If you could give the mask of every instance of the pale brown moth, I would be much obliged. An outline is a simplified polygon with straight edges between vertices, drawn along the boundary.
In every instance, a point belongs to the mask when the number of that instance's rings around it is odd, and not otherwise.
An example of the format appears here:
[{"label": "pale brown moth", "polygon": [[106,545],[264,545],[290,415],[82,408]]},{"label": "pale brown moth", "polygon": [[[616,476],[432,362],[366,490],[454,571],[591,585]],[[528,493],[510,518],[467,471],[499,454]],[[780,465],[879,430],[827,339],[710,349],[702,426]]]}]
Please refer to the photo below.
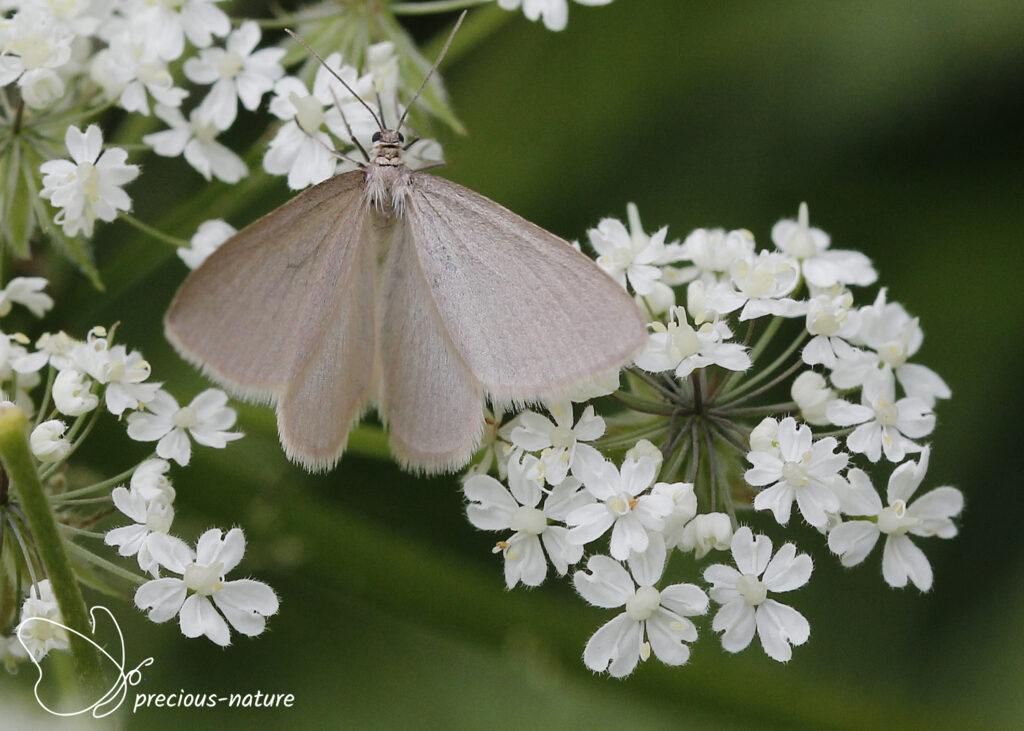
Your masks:
[{"label": "pale brown moth", "polygon": [[644,345],[646,322],[628,293],[572,245],[473,191],[442,178],[408,169],[402,159],[405,110],[394,130],[379,119],[368,164],[310,188],[236,234],[186,278],[165,317],[165,334],[181,355],[239,398],[276,405],[280,439],[287,457],[310,470],[330,470],[340,459],[353,426],[372,405],[388,429],[392,451],[404,468],[427,472],[453,471],[465,465],[482,442],[485,399],[501,407],[563,396],[595,379],[612,376]]}]

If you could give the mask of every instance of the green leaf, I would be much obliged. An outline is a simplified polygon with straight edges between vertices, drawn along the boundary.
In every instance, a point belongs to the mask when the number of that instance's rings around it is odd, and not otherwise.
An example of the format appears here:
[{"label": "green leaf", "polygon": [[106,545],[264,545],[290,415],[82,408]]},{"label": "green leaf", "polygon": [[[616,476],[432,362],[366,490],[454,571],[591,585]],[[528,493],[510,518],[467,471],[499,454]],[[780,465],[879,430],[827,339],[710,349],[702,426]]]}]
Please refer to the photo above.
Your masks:
[{"label": "green leaf", "polygon": [[3,196],[3,238],[4,246],[9,249],[16,258],[27,258],[29,254],[29,238],[34,228],[30,192],[21,173],[23,154],[22,146],[15,140],[8,148],[3,160],[2,178],[5,182]]},{"label": "green leaf", "polygon": [[38,196],[38,188],[30,160],[31,152],[16,144],[12,146],[11,184],[9,188],[11,196],[5,218],[5,242],[17,258],[24,259],[30,257],[30,241],[36,230],[36,222],[31,201]]}]

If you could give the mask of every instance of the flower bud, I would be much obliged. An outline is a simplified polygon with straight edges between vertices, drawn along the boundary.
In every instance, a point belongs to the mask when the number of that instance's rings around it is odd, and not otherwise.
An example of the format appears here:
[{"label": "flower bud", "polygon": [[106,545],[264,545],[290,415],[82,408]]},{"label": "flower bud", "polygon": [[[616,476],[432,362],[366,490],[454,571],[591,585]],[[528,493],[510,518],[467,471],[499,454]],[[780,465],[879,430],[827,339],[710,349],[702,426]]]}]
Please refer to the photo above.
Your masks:
[{"label": "flower bud", "polygon": [[698,515],[684,528],[679,546],[683,550],[688,551],[693,550],[697,559],[701,558],[712,549],[721,550],[729,550],[732,537],[732,528],[729,516],[723,513],[708,513]]},{"label": "flower bud", "polygon": [[84,374],[76,370],[69,369],[60,372],[55,379],[52,392],[54,403],[58,411],[68,416],[79,416],[92,410],[99,404],[99,397],[91,392],[91,383]]},{"label": "flower bud", "polygon": [[58,420],[50,420],[42,423],[32,431],[29,441],[31,450],[34,456],[42,462],[60,462],[70,453],[71,446],[67,439],[62,438],[68,426]]},{"label": "flower bud", "polygon": [[822,375],[813,371],[804,371],[794,381],[791,388],[791,396],[798,406],[805,421],[814,425],[827,425],[831,423],[826,416],[827,407],[837,399],[834,390],[830,389]]},{"label": "flower bud", "polygon": [[778,450],[777,442],[778,422],[774,417],[766,417],[752,431],[750,435],[750,443],[751,451],[772,453]]}]

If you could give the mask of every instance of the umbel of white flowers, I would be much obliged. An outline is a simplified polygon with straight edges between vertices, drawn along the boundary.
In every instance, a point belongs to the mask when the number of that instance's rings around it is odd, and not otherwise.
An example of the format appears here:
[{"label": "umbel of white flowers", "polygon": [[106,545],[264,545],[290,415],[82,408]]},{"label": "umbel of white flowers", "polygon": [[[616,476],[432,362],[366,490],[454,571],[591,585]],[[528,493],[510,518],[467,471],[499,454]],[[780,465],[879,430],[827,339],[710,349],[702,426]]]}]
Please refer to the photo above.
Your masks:
[{"label": "umbel of white flowers", "polygon": [[[0,406],[16,406],[34,420],[27,440],[33,465],[56,515],[67,522],[64,533],[75,538],[75,553],[94,566],[110,566],[110,546],[124,557],[133,557],[147,578],[135,593],[135,603],[157,622],[178,616],[181,630],[188,638],[204,635],[221,646],[230,643],[230,627],[246,635],[259,635],[278,605],[276,595],[265,583],[249,579],[227,581],[224,576],[241,562],[246,543],[238,527],[224,535],[217,529],[208,530],[199,540],[194,551],[172,534],[176,493],[170,480],[171,462],[188,466],[194,444],[222,449],[243,434],[231,430],[237,416],[222,392],[210,388],[182,407],[160,383],[151,381],[151,367],[140,353],[116,342],[114,333],[95,326],[82,341],[61,332],[42,334],[33,344],[25,335],[0,333]],[[41,577],[39,557],[46,550],[27,526],[17,494],[8,494],[6,480],[0,488],[0,521],[16,538],[3,545],[22,549],[3,561],[3,592],[20,585],[19,574],[30,577],[23,600],[5,596],[4,605],[21,606],[20,617],[0,617],[0,656],[11,671],[28,656],[38,662],[51,650],[68,650],[69,644],[57,598],[59,588]],[[89,472],[65,469],[98,420],[105,417],[120,422],[128,439],[155,443],[154,453],[111,479],[104,478],[90,484],[75,484],[75,477]],[[9,314],[14,306],[23,306],[40,317],[54,305],[41,278],[13,278],[0,292],[0,318]],[[82,529],[106,515],[105,498],[131,523],[100,532]],[[52,403],[54,418],[46,419],[42,406]],[[111,571],[110,581],[123,580],[124,570]],[[82,499],[97,503],[92,517]],[[160,577],[161,570],[178,574],[181,578]]]},{"label": "umbel of white flowers", "polygon": [[[780,221],[772,230],[773,249],[758,250],[751,232],[696,229],[682,243],[667,241],[667,229],[645,234],[635,207],[630,203],[627,224],[607,218],[588,234],[599,265],[636,296],[637,305],[651,318],[649,340],[620,384],[597,384],[576,401],[608,393],[628,410],[604,419],[592,404],[575,408],[570,400],[545,404],[550,419],[533,410],[491,419],[496,424],[485,450],[463,479],[469,520],[478,528],[501,533],[494,552],[502,554],[507,587],[540,585],[550,573],[572,576],[579,595],[591,605],[621,612],[596,631],[583,652],[586,666],[621,678],[653,655],[668,665],[685,664],[710,600],[720,605],[710,624],[728,652],[740,652],[757,636],[766,655],[785,663],[811,633],[807,618],[775,596],[805,586],[812,573],[812,558],[788,540],[773,554],[773,541],[741,524],[751,510],[771,512],[784,536],[794,513],[821,532],[829,549],[848,567],[862,562],[884,534],[883,577],[891,586],[931,589],[932,571],[917,539],[954,536],[964,498],[954,487],[940,487],[913,499],[927,471],[936,402],[952,395],[939,375],[912,361],[923,341],[919,323],[881,289],[871,304],[857,306],[852,288],[873,284],[877,277],[869,260],[858,252],[831,249],[828,235],[810,225],[807,205],[801,205],[796,219]],[[732,565],[718,562],[703,569],[705,586],[663,583],[664,569],[672,560],[701,562],[713,551],[731,551]],[[765,357],[766,347],[788,326],[791,340]],[[879,472],[890,474],[884,501],[871,482]],[[791,401],[779,403],[777,391],[788,388]]]}]

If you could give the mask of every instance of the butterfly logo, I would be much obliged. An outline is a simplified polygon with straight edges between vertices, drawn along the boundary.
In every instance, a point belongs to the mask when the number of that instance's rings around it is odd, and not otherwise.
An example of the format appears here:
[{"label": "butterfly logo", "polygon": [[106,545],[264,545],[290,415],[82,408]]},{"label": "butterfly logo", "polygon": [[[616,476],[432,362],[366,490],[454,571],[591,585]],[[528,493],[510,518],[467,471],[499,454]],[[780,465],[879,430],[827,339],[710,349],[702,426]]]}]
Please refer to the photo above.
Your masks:
[{"label": "butterfly logo", "polygon": [[[90,633],[95,634],[97,623],[97,612],[101,611],[106,614],[117,633],[120,646],[120,660],[115,659],[106,649],[98,644],[90,637],[57,621],[44,617],[31,617],[24,620],[17,626],[17,637],[38,672],[38,677],[33,689],[36,700],[40,707],[52,715],[64,717],[81,715],[88,712],[96,719],[103,718],[115,712],[122,704],[127,694],[128,687],[138,685],[143,678],[141,669],[153,663],[153,657],[147,658],[130,670],[125,671],[125,649],[123,633],[111,612],[105,607],[98,605],[90,608]],[[45,622],[87,641],[114,665],[117,671],[117,676],[112,686],[92,704],[84,708],[68,712],[62,712],[51,709],[40,696],[39,687],[43,680],[43,670],[36,656],[29,648],[25,641],[24,634],[34,622]]]}]

